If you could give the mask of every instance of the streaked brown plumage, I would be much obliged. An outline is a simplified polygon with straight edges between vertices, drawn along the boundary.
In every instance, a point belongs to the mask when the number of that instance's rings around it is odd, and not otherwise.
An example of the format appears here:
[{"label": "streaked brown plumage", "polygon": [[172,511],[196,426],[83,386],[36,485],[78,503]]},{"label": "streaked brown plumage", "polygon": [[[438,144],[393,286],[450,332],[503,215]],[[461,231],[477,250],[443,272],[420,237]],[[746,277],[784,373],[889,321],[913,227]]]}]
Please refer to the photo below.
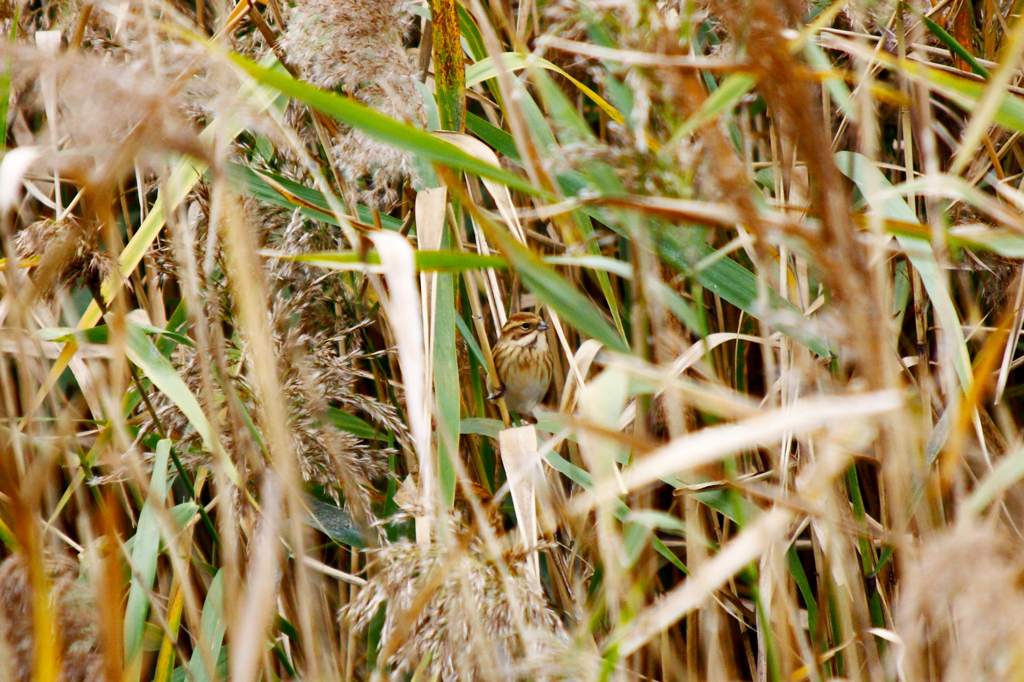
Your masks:
[{"label": "streaked brown plumage", "polygon": [[552,360],[544,331],[550,328],[539,315],[522,312],[511,315],[503,327],[501,336],[494,348],[494,360],[498,378],[503,387],[496,397],[503,396],[510,411],[522,414],[531,414],[535,406],[544,398],[550,384],[552,372]]}]

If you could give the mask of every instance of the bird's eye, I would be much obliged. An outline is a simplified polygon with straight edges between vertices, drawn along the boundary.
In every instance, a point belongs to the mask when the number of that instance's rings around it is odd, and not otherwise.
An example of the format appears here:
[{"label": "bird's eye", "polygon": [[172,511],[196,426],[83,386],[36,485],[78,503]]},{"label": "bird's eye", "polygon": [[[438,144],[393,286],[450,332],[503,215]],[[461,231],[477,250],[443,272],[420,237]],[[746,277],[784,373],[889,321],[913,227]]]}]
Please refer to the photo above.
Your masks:
[{"label": "bird's eye", "polygon": [[530,323],[522,323],[521,328],[524,330],[530,330]]}]

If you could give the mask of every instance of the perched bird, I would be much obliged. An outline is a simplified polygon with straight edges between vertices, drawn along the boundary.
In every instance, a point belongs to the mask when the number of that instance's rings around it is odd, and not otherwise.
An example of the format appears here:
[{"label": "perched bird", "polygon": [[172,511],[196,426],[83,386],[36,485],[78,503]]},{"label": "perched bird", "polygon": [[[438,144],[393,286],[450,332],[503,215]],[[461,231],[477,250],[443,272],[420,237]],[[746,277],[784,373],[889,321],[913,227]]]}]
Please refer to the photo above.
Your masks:
[{"label": "perched bird", "polygon": [[503,397],[510,412],[530,415],[536,404],[542,400],[547,392],[552,377],[552,360],[544,331],[550,327],[535,313],[521,312],[510,316],[503,328],[501,335],[494,348],[494,362],[501,388],[491,398]]}]

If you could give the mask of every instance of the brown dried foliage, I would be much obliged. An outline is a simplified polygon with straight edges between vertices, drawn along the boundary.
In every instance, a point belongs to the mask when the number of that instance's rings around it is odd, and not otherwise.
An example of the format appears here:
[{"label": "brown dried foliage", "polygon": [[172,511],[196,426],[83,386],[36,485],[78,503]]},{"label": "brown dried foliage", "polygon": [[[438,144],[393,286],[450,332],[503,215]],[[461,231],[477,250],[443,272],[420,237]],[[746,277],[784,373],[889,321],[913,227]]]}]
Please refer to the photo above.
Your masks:
[{"label": "brown dried foliage", "polygon": [[[78,566],[69,559],[61,557],[48,560],[45,567],[50,585],[49,600],[54,617],[55,633],[60,660],[59,682],[99,682],[105,679],[103,660],[100,651],[99,636],[91,596],[86,588],[77,581]],[[0,678],[8,682],[30,682],[33,678],[35,649],[34,594],[29,560],[24,554],[14,554],[0,564],[0,660]]]}]

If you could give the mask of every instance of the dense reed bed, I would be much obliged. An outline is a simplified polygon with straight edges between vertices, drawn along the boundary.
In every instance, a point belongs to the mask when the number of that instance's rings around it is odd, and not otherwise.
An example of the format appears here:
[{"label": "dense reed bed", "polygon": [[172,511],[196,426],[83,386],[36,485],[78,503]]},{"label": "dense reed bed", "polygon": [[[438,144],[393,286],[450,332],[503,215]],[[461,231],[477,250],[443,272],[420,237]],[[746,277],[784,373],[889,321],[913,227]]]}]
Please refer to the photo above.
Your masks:
[{"label": "dense reed bed", "polygon": [[[425,680],[1016,680],[1024,672],[1023,487],[1024,174],[1021,3],[1009,0],[489,0],[28,0],[0,6],[4,43],[0,67],[0,251],[0,681]],[[540,406],[503,382],[511,339],[549,348],[552,384]]]}]

